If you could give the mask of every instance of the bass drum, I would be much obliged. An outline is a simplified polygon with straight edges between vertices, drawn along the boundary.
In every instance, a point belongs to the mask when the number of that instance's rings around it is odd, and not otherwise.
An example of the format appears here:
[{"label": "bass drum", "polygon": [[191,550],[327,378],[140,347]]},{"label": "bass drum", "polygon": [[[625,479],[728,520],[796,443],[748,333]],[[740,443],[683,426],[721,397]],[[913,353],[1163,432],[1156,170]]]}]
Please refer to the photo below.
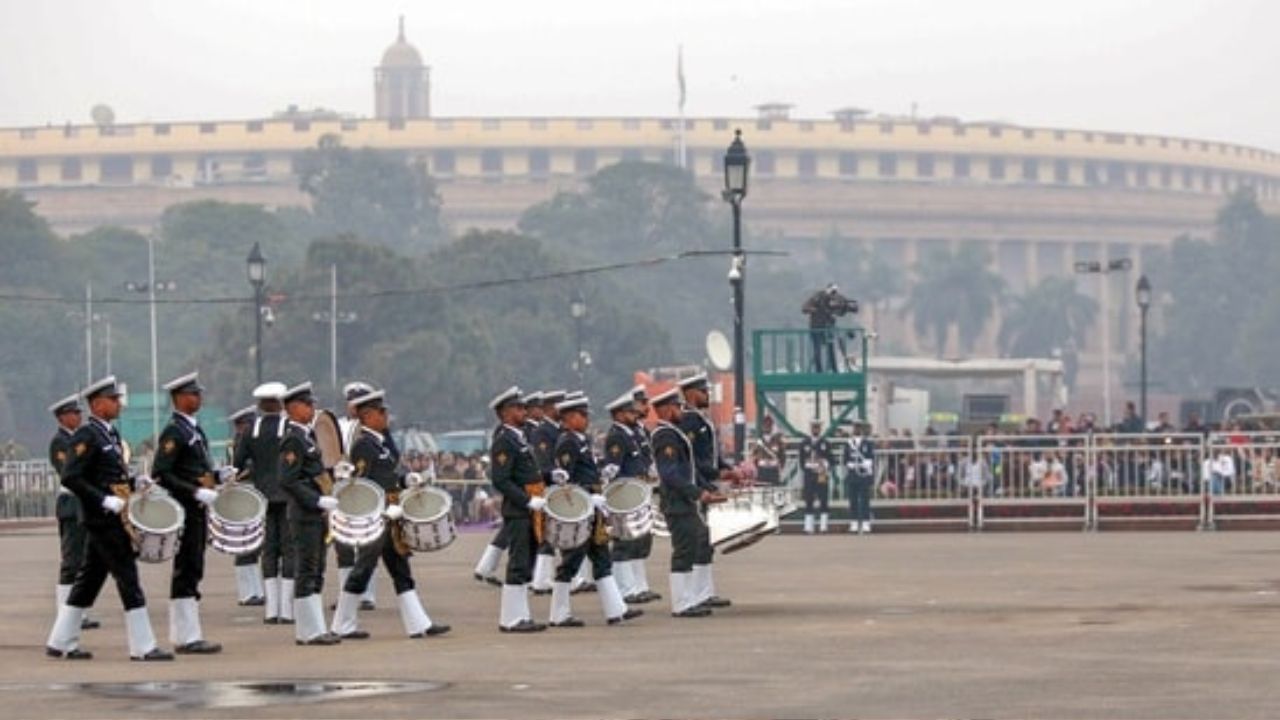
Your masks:
[{"label": "bass drum", "polygon": [[382,488],[373,482],[363,479],[352,479],[336,484],[332,495],[338,499],[338,507],[331,512],[329,517],[330,531],[335,542],[356,548],[371,544],[380,538],[385,528],[383,512],[386,506],[385,494]]},{"label": "bass drum", "polygon": [[[325,468],[332,468],[339,462],[345,459],[346,448],[344,442],[344,436],[340,422],[332,411],[325,409],[321,409],[316,412],[312,422],[312,428],[315,435],[317,447],[320,451],[322,463]],[[334,484],[334,479],[327,469],[317,480],[324,494],[331,494]]]},{"label": "bass drum", "polygon": [[603,493],[608,511],[607,523],[610,536],[615,539],[625,541],[637,540],[650,535],[654,525],[653,506],[651,499],[652,491],[646,482],[633,478],[619,478],[605,486]]},{"label": "bass drum", "polygon": [[134,530],[133,534],[139,561],[151,563],[159,563],[171,560],[177,553],[185,520],[185,511],[179,503],[162,490],[154,488],[146,492],[133,494],[127,503],[128,521]]},{"label": "bass drum", "polygon": [[242,555],[254,553],[261,547],[265,538],[265,520],[267,509],[267,499],[253,486],[238,483],[224,486],[208,512],[209,544],[217,551],[232,555]]},{"label": "bass drum", "polygon": [[567,551],[582,547],[590,539],[593,528],[594,510],[590,496],[586,491],[575,485],[562,485],[550,491],[546,496],[544,528],[544,539],[557,549]]},{"label": "bass drum", "polygon": [[423,486],[405,491],[399,499],[403,514],[400,524],[406,544],[413,550],[428,552],[441,550],[450,545],[456,538],[457,533],[452,514],[452,496],[442,489],[430,486]]}]

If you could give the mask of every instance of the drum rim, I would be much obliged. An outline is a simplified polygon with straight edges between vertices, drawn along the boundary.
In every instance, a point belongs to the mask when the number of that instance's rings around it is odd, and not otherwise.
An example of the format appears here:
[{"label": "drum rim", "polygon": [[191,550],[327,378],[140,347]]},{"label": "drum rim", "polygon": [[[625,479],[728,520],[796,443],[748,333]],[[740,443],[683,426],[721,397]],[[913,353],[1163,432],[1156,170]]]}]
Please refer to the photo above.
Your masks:
[{"label": "drum rim", "polygon": [[[136,530],[150,534],[164,536],[179,532],[185,523],[185,510],[179,502],[167,494],[135,494],[129,498],[128,507],[130,511],[129,522]],[[168,502],[176,511],[176,519],[173,525],[162,529],[150,527],[140,524],[133,510],[136,504],[144,502]]]},{"label": "drum rim", "polygon": [[[408,523],[413,525],[434,523],[445,517],[451,517],[453,500],[452,495],[442,489],[430,486],[423,486],[406,491],[400,498],[400,504],[404,514],[402,519]],[[444,505],[438,513],[432,516],[424,518],[411,515],[409,511],[405,506],[409,499],[423,494],[430,494],[443,497],[445,501]]]},{"label": "drum rim", "polygon": [[267,496],[251,485],[237,483],[225,486],[219,490],[219,497],[226,492],[246,492],[255,497],[259,503],[258,510],[251,519],[239,520],[233,520],[226,518],[217,511],[217,501],[210,505],[208,515],[211,524],[216,521],[225,524],[251,524],[265,522],[268,505]]},{"label": "drum rim", "polygon": [[[546,495],[547,503],[543,511],[547,517],[560,523],[573,524],[581,523],[590,519],[594,512],[590,499],[590,494],[584,489],[576,485],[560,485]],[[586,507],[581,516],[576,518],[566,517],[556,512],[552,507],[550,502],[553,495],[564,492],[581,495],[585,500]]]},{"label": "drum rim", "polygon": [[[610,513],[610,518],[614,514],[629,514],[638,510],[643,506],[651,504],[653,492],[648,483],[635,478],[618,478],[606,485],[602,493],[606,499],[606,506]],[[634,507],[627,509],[619,508],[609,503],[611,489],[637,485],[641,487],[644,496],[642,501]]]}]

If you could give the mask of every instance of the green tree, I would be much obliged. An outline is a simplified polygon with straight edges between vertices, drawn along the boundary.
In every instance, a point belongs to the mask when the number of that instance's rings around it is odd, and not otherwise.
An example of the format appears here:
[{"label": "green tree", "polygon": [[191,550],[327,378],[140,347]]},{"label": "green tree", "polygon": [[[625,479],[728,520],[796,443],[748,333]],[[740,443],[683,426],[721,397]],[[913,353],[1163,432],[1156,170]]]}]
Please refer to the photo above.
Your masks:
[{"label": "green tree", "polygon": [[1079,351],[1085,348],[1089,331],[1098,312],[1097,302],[1078,292],[1075,283],[1071,278],[1047,277],[1034,287],[1014,299],[1006,311],[997,339],[1001,352],[1008,357],[1050,357],[1059,352],[1068,370],[1066,379],[1068,386],[1074,386]]},{"label": "green tree", "polygon": [[916,281],[910,292],[902,313],[911,315],[914,329],[918,335],[931,334],[938,358],[946,355],[949,333],[953,327],[958,331],[959,347],[963,354],[970,353],[1002,297],[1005,285],[1003,279],[989,268],[990,256],[980,244],[963,242],[955,253],[943,248],[932,249],[915,267]]}]

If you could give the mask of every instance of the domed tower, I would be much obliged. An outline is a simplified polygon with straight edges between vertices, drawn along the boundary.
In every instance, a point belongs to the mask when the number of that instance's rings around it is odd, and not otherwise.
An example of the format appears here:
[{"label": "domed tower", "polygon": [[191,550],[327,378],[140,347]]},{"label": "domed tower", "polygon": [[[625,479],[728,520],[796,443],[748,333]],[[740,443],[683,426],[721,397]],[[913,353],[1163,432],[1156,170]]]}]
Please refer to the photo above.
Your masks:
[{"label": "domed tower", "polygon": [[404,16],[399,18],[399,32],[396,42],[387,48],[382,57],[381,64],[375,68],[375,116],[380,119],[406,119],[425,118],[430,116],[430,68],[424,65],[419,51],[405,39]]}]

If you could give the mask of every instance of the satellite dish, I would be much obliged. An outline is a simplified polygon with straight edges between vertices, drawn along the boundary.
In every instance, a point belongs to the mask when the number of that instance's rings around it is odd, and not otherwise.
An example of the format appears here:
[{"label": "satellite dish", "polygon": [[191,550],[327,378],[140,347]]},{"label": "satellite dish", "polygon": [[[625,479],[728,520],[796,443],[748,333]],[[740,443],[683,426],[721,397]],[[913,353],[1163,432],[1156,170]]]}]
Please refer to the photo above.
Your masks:
[{"label": "satellite dish", "polygon": [[108,106],[104,104],[97,104],[91,110],[91,117],[95,125],[99,127],[110,127],[114,124],[115,118],[114,111]]},{"label": "satellite dish", "polygon": [[708,360],[713,368],[723,372],[731,369],[734,361],[733,351],[726,335],[718,330],[712,330],[706,338],[705,347]]}]

